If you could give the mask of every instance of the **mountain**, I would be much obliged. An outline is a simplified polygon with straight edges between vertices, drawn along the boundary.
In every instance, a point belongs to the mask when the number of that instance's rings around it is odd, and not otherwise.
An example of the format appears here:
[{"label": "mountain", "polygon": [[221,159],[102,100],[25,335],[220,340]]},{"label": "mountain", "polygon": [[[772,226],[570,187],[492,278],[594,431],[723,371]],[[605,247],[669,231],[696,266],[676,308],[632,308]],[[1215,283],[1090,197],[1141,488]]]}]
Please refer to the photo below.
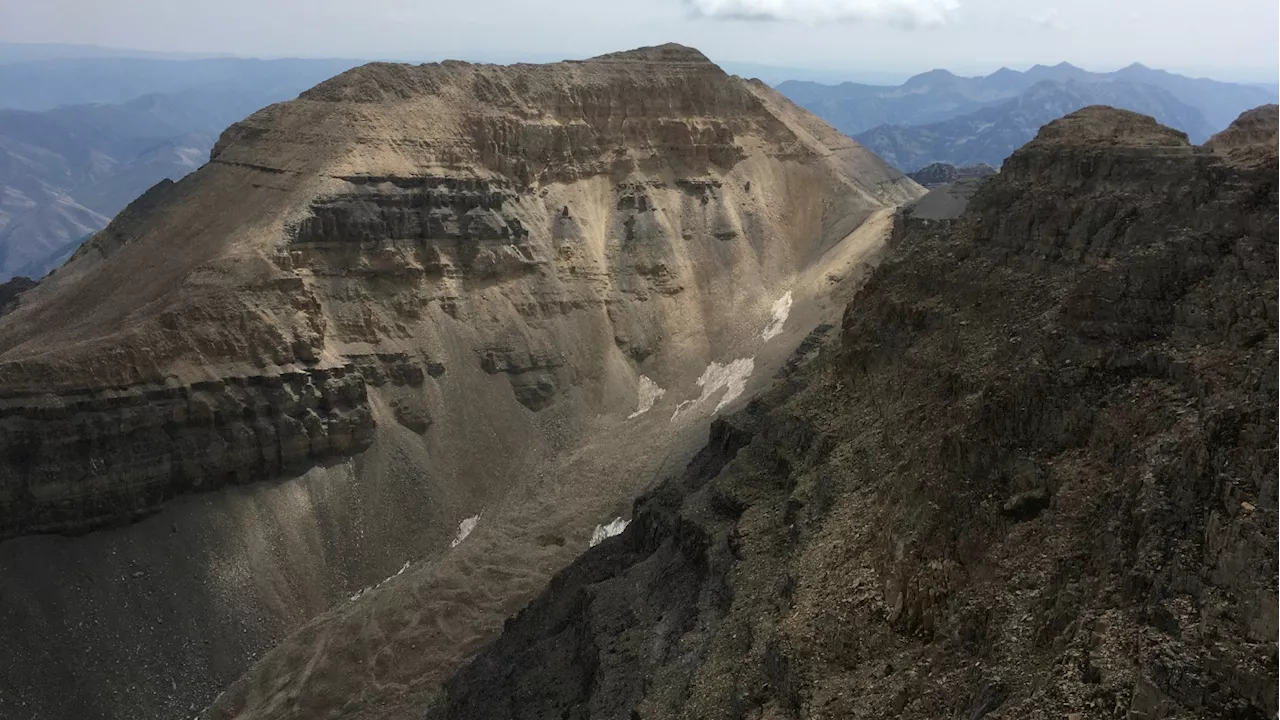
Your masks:
[{"label": "mountain", "polygon": [[[559,575],[415,717],[440,719],[748,717],[775,718],[1267,718],[1277,714],[1276,455],[1277,160],[1271,139],[1244,155],[1190,146],[1181,133],[1124,110],[1090,107],[1050,123],[983,185],[963,215],[951,222],[900,221],[885,259],[846,310],[842,324],[747,408],[716,421],[708,442],[684,471],[636,502],[626,531],[590,550]],[[367,649],[327,646],[324,654],[352,653],[352,667]]]},{"label": "mountain", "polygon": [[[367,682],[411,696],[435,687],[594,540],[619,530],[632,499],[684,462],[704,441],[713,417],[748,402],[817,326],[830,325],[880,254],[896,206],[922,195],[920,186],[763,84],[729,76],[694,49],[669,45],[550,65],[372,64],[353,69],[230,126],[197,172],[145,192],[38,285],[22,290],[0,321],[0,717],[185,718],[209,703],[316,718],[315,701],[358,705]],[[359,672],[324,652],[298,665],[292,645],[266,652],[294,630],[333,645],[392,642],[401,662],[378,661]],[[236,680],[255,662],[285,671],[267,684]],[[416,587],[422,595],[384,606],[391,587]]]},{"label": "mountain", "polygon": [[1220,82],[1205,78],[1191,78],[1161,70],[1149,68],[1137,62],[1109,75],[1115,79],[1135,83],[1142,83],[1162,88],[1189,105],[1199,108],[1215,130],[1224,129],[1240,114],[1256,106],[1276,102],[1278,89],[1274,86],[1266,87]]},{"label": "mountain", "polygon": [[990,83],[984,78],[962,78],[942,69],[911,77],[902,86],[892,87],[860,84],[848,82],[835,85],[826,85],[815,82],[788,80],[777,85],[777,90],[799,105],[818,115],[838,129],[851,136],[882,124],[922,124],[942,120],[975,110],[985,105],[1012,97],[1026,87],[1020,82],[1016,83],[1017,89],[1012,89],[1002,74],[996,73]]},{"label": "mountain", "polygon": [[857,140],[900,169],[914,171],[932,163],[959,165],[987,164],[998,167],[1014,150],[1032,139],[1042,125],[1088,105],[1106,105],[1149,114],[1166,124],[1188,133],[1194,141],[1202,142],[1212,134],[1212,129],[1198,110],[1179,101],[1170,94],[1155,86],[1122,82],[1092,82],[1043,80],[1013,99],[941,122],[917,126],[881,126],[856,136]]},{"label": "mountain", "polygon": [[197,54],[177,52],[161,52],[99,46],[58,43],[30,43],[0,42],[0,64],[7,64],[62,59],[85,59],[118,58],[174,60],[207,59],[215,54]]},{"label": "mountain", "polygon": [[[892,87],[848,83],[825,85],[813,82],[786,81],[777,85],[778,91],[823,118],[844,133],[855,136],[881,125],[925,125],[972,113],[983,107],[1012,99],[1040,82],[1077,83],[1125,82],[1134,85],[1150,85],[1164,90],[1179,102],[1201,111],[1211,132],[1223,129],[1239,114],[1251,108],[1278,100],[1276,88],[1192,78],[1152,69],[1136,64],[1111,73],[1090,72],[1064,62],[1054,66],[1037,65],[1024,72],[1003,68],[987,76],[964,77],[939,69],[912,77],[900,86]],[[1194,136],[1198,136],[1191,129],[1179,127]]]},{"label": "mountain", "polygon": [[[103,228],[116,213],[147,189],[163,179],[177,180],[203,163],[221,129],[270,103],[288,99],[327,76],[333,66],[327,62],[300,66],[294,63],[256,62],[212,80],[179,62],[128,61],[127,65],[177,67],[172,73],[173,87],[190,87],[132,98],[126,102],[72,105],[41,111],[0,109],[0,282],[14,275],[40,276],[57,265],[89,235]],[[67,89],[64,77],[40,92],[59,93]],[[145,71],[141,78],[129,78],[134,91],[147,85]],[[0,66],[0,76],[10,67],[28,70],[33,66]]]},{"label": "mountain", "polygon": [[907,175],[913,180],[928,190],[966,178],[980,178],[996,174],[997,170],[989,165],[983,164],[956,168],[958,167],[944,163],[933,163]]},{"label": "mountain", "polygon": [[217,58],[180,60],[128,57],[63,58],[0,64],[0,108],[36,111],[48,110],[65,105],[96,104],[123,104],[145,95],[178,93],[192,91],[223,96],[239,91],[270,94],[287,98],[322,80],[357,65],[358,61],[338,59],[290,59],[268,60],[237,58]]},{"label": "mountain", "polygon": [[745,77],[759,79],[770,85],[775,85],[790,80],[834,84],[847,81],[877,84],[889,84],[900,83],[910,76],[909,72],[894,71],[882,68],[844,69],[839,70],[776,66],[752,62],[734,61],[719,61],[718,64],[727,72]]}]

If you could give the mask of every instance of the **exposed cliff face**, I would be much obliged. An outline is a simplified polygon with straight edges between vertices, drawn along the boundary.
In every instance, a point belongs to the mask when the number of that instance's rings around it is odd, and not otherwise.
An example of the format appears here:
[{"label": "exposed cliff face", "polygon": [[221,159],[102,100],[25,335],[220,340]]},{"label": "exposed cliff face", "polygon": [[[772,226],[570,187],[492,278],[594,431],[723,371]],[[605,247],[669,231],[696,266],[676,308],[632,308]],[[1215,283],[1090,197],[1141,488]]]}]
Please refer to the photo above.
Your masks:
[{"label": "exposed cliff face", "polygon": [[[355,69],[228,128],[199,172],[146,194],[0,320],[0,538],[0,573],[0,611],[0,715],[17,706],[32,717],[157,717],[200,707],[285,633],[330,607],[347,623],[317,624],[313,636],[336,648],[374,603],[347,599],[411,564],[398,582],[436,588],[381,626],[420,654],[397,692],[425,690],[495,632],[503,619],[582,549],[596,524],[614,519],[667,465],[676,466],[697,446],[713,414],[761,387],[813,325],[828,321],[877,255],[894,206],[922,193],[918,186],[763,85],[727,76],[695,50],[668,46],[579,62],[501,67],[452,62],[418,67],[378,64]],[[299,716],[334,692],[360,698],[388,683],[321,660],[305,672],[287,662],[265,665],[224,702],[247,715]],[[78,625],[85,607],[114,607],[111,617]],[[149,653],[115,640],[134,635],[156,638]],[[84,538],[32,536],[41,532],[79,533],[107,527]],[[455,545],[458,522],[470,518],[471,535]],[[71,693],[58,677],[83,678]]]},{"label": "exposed cliff face", "polygon": [[137,519],[176,495],[274,478],[330,458],[347,456],[365,450],[372,440],[373,424],[363,377],[341,368],[250,378],[230,378],[178,387],[134,387],[124,391],[69,393],[48,398],[10,397],[0,402],[0,445],[7,449],[7,461],[0,471],[0,506],[5,510],[0,526],[18,532],[80,531]]},{"label": "exposed cliff face", "polygon": [[946,223],[906,219],[883,264],[849,305],[840,332],[745,410],[718,422],[708,444],[684,473],[637,502],[631,527],[572,564],[461,672],[425,715],[432,718],[903,717],[1273,718],[1276,710],[1277,296],[1276,148],[1263,146],[1266,159],[1195,146],[1148,118],[1105,108],[1087,108],[1048,126],[977,193],[964,216]]}]

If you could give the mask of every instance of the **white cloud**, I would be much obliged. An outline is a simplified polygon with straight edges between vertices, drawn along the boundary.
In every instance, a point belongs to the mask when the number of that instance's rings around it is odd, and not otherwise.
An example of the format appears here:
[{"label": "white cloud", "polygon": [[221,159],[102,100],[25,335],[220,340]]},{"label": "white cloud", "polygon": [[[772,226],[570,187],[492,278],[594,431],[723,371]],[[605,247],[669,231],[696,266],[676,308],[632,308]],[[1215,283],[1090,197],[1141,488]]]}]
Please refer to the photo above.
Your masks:
[{"label": "white cloud", "polygon": [[1031,16],[1031,21],[1036,24],[1046,29],[1059,30],[1066,29],[1066,25],[1062,20],[1059,13],[1056,8],[1049,8],[1044,11]]},{"label": "white cloud", "polygon": [[939,26],[951,22],[959,5],[958,0],[686,0],[695,15],[724,19],[780,21],[829,22],[878,22],[904,29]]}]

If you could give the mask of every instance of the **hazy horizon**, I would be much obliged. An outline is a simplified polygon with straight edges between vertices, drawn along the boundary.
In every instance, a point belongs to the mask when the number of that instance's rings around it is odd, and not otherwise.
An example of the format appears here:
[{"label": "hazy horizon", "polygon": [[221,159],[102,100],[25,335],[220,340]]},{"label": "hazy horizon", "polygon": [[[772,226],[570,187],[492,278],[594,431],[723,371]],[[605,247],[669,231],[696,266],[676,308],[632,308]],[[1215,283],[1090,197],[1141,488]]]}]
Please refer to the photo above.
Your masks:
[{"label": "hazy horizon", "polygon": [[379,59],[424,62],[450,58],[486,62],[547,62],[669,42],[695,46],[717,62],[807,72],[813,79],[891,82],[938,67],[966,75],[987,74],[1003,66],[1023,70],[1035,64],[1053,65],[1064,61],[1095,72],[1114,70],[1135,62],[1180,73],[1232,81],[1276,83],[1280,45],[1276,33],[1280,12],[1276,3],[1263,0],[1225,0],[1217,5],[1211,33],[1190,3],[1131,0],[1120,6],[1097,0],[1072,3],[1002,0],[655,0],[642,15],[589,0],[557,0],[535,4],[513,0],[476,0],[466,4],[413,3],[408,0],[371,0],[355,11],[346,1],[316,0],[302,13],[282,0],[225,0],[218,4],[174,4],[158,0],[111,1],[51,0],[36,5],[21,0],[0,0],[0,42],[75,44],[153,53],[176,52],[208,56]]}]

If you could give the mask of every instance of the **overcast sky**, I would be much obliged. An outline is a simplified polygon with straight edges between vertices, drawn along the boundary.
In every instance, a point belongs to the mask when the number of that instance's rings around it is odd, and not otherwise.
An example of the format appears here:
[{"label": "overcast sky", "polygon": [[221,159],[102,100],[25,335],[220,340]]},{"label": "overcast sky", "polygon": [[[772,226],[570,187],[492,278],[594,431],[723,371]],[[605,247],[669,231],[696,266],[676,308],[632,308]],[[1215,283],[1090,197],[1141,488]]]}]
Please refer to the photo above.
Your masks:
[{"label": "overcast sky", "polygon": [[492,61],[572,58],[670,41],[696,46],[715,60],[834,70],[915,72],[942,66],[960,72],[989,72],[1003,65],[1021,69],[1035,63],[1053,64],[1065,60],[1092,70],[1111,70],[1132,62],[1204,74],[1276,80],[1280,15],[1276,0],[975,0],[452,0],[0,0],[0,41],[81,43],[152,50],[221,53],[255,56],[311,56],[432,60],[446,57]]}]

